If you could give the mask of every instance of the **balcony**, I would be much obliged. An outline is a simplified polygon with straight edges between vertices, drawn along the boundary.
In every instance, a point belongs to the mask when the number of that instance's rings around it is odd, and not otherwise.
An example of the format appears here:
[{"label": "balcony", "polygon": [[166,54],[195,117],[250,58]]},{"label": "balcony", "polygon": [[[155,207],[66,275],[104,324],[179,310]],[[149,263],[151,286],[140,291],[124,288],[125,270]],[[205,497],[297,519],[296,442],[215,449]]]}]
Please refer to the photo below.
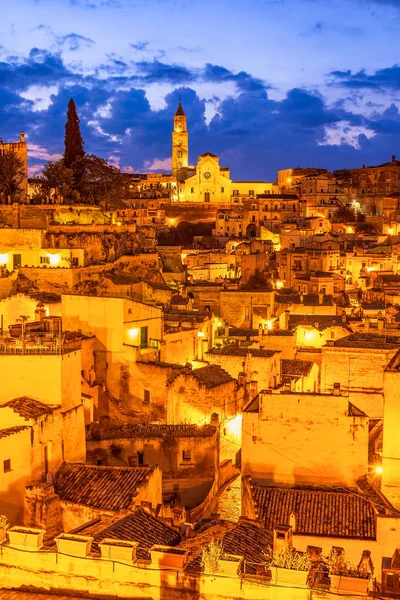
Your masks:
[{"label": "balcony", "polygon": [[51,336],[23,337],[15,338],[7,336],[0,336],[0,354],[15,355],[60,355],[81,349],[81,344],[79,340],[60,341],[60,337]]}]

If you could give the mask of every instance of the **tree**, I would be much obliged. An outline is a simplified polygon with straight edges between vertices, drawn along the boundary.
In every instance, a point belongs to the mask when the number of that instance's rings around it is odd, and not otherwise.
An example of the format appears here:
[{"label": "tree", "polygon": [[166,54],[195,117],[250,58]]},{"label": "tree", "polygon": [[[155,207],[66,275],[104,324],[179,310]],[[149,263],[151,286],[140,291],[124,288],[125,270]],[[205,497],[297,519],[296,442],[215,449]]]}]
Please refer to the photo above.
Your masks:
[{"label": "tree", "polygon": [[42,175],[42,191],[47,200],[49,201],[54,193],[54,192],[65,200],[73,201],[73,198],[77,196],[74,192],[74,173],[72,169],[66,167],[63,159],[55,162],[49,161],[44,167]]},{"label": "tree", "polygon": [[79,159],[76,164],[82,173],[79,190],[82,201],[97,205],[101,205],[105,208],[116,208],[120,207],[121,198],[124,196],[125,182],[124,177],[118,168],[108,164],[107,160],[103,159],[92,154],[86,154],[83,158]]},{"label": "tree", "polygon": [[83,174],[83,166],[81,162],[85,155],[84,144],[80,129],[80,121],[77,112],[74,100],[71,98],[68,104],[67,117],[65,128],[65,140],[64,163],[66,167],[73,170],[74,174],[74,187],[78,190]]},{"label": "tree", "polygon": [[255,269],[254,274],[250,275],[247,282],[241,285],[240,289],[249,291],[256,290],[272,290],[273,288],[272,280],[269,274],[265,272],[261,272],[257,269]]},{"label": "tree", "polygon": [[13,151],[7,151],[0,155],[0,196],[3,203],[18,201],[22,193],[22,184],[26,176],[23,162]]}]

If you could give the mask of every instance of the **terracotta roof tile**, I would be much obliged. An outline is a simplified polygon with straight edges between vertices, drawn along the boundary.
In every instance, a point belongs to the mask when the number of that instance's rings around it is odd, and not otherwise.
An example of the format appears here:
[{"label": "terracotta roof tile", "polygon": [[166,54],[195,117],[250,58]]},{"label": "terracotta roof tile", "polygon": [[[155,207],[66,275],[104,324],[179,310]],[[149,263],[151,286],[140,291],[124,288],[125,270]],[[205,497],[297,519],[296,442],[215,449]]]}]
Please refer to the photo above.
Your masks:
[{"label": "terracotta roof tile", "polygon": [[271,357],[278,351],[274,350],[270,350],[254,348],[247,348],[231,344],[220,348],[214,348],[209,350],[207,354],[229,356],[234,356],[245,357],[249,354],[255,357]]},{"label": "terracotta roof tile", "polygon": [[314,363],[312,362],[294,359],[292,360],[282,360],[282,375],[308,376],[310,374],[312,367]]},{"label": "terracotta roof tile", "polygon": [[93,551],[99,550],[98,544],[103,538],[108,538],[140,542],[136,553],[139,559],[149,559],[149,551],[153,544],[158,544],[172,546],[178,545],[181,540],[180,535],[167,525],[146,512],[142,509],[138,509],[133,513],[114,523],[100,532],[96,534],[92,546]]},{"label": "terracotta roof tile", "polygon": [[277,524],[289,524],[290,513],[295,514],[296,535],[307,535],[376,540],[376,513],[372,504],[365,496],[348,491],[343,491],[294,488],[288,489],[252,484],[252,497],[255,504],[259,520],[268,531],[272,531]]},{"label": "terracotta roof tile", "polygon": [[228,383],[235,381],[227,372],[218,365],[209,365],[191,371],[191,375],[202,385],[203,385],[207,388],[213,388]]},{"label": "terracotta roof tile", "polygon": [[271,534],[254,522],[242,521],[232,530],[227,533],[223,539],[223,548],[226,553],[238,555],[244,557],[246,561],[246,572],[252,574],[256,574],[256,564],[261,564],[265,562],[265,554],[269,546],[273,545],[273,539]]},{"label": "terracotta roof tile", "polygon": [[215,435],[217,431],[216,427],[212,425],[205,425],[199,426],[195,424],[150,424],[146,425],[129,423],[114,424],[102,428],[91,426],[91,439],[96,440],[107,439],[130,438],[128,439],[143,438],[149,439],[154,438],[171,438],[204,437],[211,437]]},{"label": "terracotta roof tile", "polygon": [[390,336],[367,333],[355,333],[335,341],[329,344],[330,346],[339,347],[382,349],[398,349],[400,346],[400,338],[396,336]]},{"label": "terracotta roof tile", "polygon": [[55,490],[62,500],[90,506],[97,508],[116,511],[130,508],[137,489],[144,484],[154,469],[123,467],[117,467],[97,466],[72,463],[64,463],[57,471],[55,479]]},{"label": "terracotta roof tile", "polygon": [[0,406],[0,408],[8,407],[21,416],[27,420],[30,419],[36,419],[41,417],[52,413],[52,408],[47,405],[28,397],[21,397],[12,400]]}]

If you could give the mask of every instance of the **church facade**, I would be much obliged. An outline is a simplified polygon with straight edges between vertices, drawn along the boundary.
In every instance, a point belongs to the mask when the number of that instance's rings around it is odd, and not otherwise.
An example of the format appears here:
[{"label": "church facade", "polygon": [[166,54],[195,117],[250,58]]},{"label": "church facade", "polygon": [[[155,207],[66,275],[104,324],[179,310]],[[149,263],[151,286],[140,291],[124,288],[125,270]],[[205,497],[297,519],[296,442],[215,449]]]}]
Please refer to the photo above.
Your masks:
[{"label": "church facade", "polygon": [[273,183],[262,181],[232,181],[229,168],[220,165],[218,156],[210,152],[206,152],[199,156],[195,166],[189,166],[189,156],[187,120],[180,101],[174,119],[174,128],[172,134],[172,175],[177,181],[176,190],[172,198],[176,202],[217,204],[222,205],[239,204],[249,197],[255,197],[260,194],[272,194],[277,192],[277,186]]}]

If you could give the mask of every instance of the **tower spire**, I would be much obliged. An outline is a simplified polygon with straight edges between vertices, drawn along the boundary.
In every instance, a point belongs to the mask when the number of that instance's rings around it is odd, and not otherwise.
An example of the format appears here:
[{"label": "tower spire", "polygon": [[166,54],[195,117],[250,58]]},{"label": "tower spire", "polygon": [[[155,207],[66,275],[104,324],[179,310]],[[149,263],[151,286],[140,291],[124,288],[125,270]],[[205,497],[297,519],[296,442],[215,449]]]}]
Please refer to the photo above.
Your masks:
[{"label": "tower spire", "polygon": [[181,94],[179,97],[179,102],[177,110],[175,114],[175,116],[186,116],[183,110],[182,105],[181,98]]}]

